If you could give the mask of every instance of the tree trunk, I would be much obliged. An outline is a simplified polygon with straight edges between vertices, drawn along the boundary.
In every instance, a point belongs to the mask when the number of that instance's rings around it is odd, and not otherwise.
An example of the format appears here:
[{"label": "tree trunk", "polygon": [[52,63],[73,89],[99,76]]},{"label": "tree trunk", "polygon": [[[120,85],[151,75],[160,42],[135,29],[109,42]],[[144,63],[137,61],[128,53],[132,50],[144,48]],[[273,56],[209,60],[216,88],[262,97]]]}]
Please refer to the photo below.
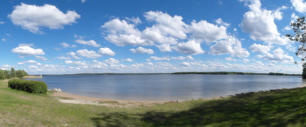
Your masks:
[{"label": "tree trunk", "polygon": [[303,68],[303,72],[302,75],[303,79],[306,79],[306,68]]}]

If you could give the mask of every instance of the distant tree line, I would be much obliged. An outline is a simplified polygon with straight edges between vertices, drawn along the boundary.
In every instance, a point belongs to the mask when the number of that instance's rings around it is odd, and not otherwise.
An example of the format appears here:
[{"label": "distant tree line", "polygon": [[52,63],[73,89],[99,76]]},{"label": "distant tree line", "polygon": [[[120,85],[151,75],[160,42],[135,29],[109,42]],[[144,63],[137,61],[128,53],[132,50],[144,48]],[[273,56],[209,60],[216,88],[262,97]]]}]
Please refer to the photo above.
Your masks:
[{"label": "distant tree line", "polygon": [[0,80],[14,78],[23,78],[23,77],[28,75],[28,73],[23,70],[16,70],[13,68],[10,69],[12,70],[1,70],[0,68]]},{"label": "distant tree line", "polygon": [[294,74],[278,73],[271,72],[267,73],[260,73],[244,72],[175,72],[171,74],[203,74],[218,75],[275,75],[290,76],[300,76],[300,74]]}]

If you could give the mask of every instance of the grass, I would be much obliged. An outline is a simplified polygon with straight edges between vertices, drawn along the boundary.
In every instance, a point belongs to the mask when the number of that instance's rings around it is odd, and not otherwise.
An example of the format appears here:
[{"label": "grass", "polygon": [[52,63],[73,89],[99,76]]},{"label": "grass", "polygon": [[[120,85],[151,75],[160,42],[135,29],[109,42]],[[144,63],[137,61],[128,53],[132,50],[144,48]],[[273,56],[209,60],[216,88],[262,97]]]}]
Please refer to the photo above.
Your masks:
[{"label": "grass", "polygon": [[[5,81],[0,81],[0,126],[11,127],[19,126],[26,127],[38,127],[51,126],[62,127],[66,126],[73,127],[113,127],[117,125],[124,126],[135,126],[144,125],[145,123],[141,121],[142,116],[145,112],[152,111],[173,111],[172,107],[177,104],[172,104],[158,105],[150,107],[141,106],[137,107],[125,108],[115,108],[102,106],[88,105],[68,104],[64,104],[59,102],[53,97],[46,95],[38,95],[16,90],[10,89]],[[192,105],[192,103],[186,103],[179,106],[176,106],[182,110],[187,109]],[[128,116],[128,119],[122,118],[123,117],[113,118],[115,114],[125,114],[121,116]]]},{"label": "grass", "polygon": [[0,81],[0,126],[13,126],[34,127],[55,126],[59,127],[63,126],[80,127],[142,127],[196,127],[198,126],[205,127],[285,127],[306,126],[306,88],[301,88],[277,90],[261,92],[241,94],[234,96],[221,99],[207,101],[203,100],[195,100],[178,103],[172,102],[150,106],[142,106],[125,108],[88,105],[68,104],[64,104],[59,102],[53,97],[46,95],[37,95],[15,90],[9,89],[6,82]]}]

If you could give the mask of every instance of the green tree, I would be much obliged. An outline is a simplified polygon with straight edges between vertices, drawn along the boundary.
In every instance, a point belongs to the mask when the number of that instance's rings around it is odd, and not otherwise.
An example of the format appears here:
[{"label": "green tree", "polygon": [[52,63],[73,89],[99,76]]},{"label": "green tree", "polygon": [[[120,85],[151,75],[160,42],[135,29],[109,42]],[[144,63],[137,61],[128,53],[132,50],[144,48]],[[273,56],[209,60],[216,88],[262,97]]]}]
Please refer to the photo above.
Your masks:
[{"label": "green tree", "polygon": [[17,70],[16,73],[16,77],[20,78],[24,78],[23,77],[28,75],[27,72],[26,72],[23,70]]},{"label": "green tree", "polygon": [[6,70],[4,70],[4,73],[5,79],[9,79],[10,77],[10,72]]},{"label": "green tree", "polygon": [[306,63],[304,63],[303,66],[303,71],[302,75],[303,79],[306,79]]},{"label": "green tree", "polygon": [[6,79],[5,78],[4,71],[2,70],[0,70],[0,80]]},{"label": "green tree", "polygon": [[16,70],[16,72],[14,68],[12,68],[11,71],[5,70],[1,70],[0,68],[0,80],[13,78],[17,77],[19,78],[23,78],[23,77],[28,75],[28,73],[26,71],[22,70]]},{"label": "green tree", "polygon": [[10,75],[11,78],[15,78],[16,76],[16,72],[14,68],[11,68]]},{"label": "green tree", "polygon": [[305,17],[300,17],[295,21],[290,24],[294,33],[292,34],[287,34],[286,36],[292,41],[298,42],[299,43],[299,47],[297,51],[296,50],[296,55],[300,57],[301,57],[301,61],[303,62],[303,79],[306,79],[306,65],[304,61],[305,61],[306,54],[305,54],[306,49],[305,45],[306,41],[306,26]]}]

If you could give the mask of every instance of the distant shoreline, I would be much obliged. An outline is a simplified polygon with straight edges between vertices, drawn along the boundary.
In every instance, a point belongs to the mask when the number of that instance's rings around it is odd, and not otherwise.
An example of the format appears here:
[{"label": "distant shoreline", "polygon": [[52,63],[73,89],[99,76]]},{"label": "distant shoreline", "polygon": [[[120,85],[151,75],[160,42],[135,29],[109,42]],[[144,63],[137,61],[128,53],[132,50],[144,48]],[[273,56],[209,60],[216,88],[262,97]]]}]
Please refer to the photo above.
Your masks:
[{"label": "distant shoreline", "polygon": [[260,73],[244,72],[176,72],[171,74],[205,74],[220,75],[272,75],[287,76],[301,76],[301,74],[295,74],[279,73],[270,72],[268,73]]},{"label": "distant shoreline", "polygon": [[[267,73],[262,73],[244,72],[174,72],[170,73],[85,73],[67,74],[42,74],[45,76],[51,75],[52,76],[71,75],[160,75],[173,74],[177,75],[186,74],[195,74],[212,75],[269,75],[286,76],[301,76],[301,74],[296,74],[278,73],[271,72]],[[40,75],[32,75],[31,76],[37,77]]]}]

